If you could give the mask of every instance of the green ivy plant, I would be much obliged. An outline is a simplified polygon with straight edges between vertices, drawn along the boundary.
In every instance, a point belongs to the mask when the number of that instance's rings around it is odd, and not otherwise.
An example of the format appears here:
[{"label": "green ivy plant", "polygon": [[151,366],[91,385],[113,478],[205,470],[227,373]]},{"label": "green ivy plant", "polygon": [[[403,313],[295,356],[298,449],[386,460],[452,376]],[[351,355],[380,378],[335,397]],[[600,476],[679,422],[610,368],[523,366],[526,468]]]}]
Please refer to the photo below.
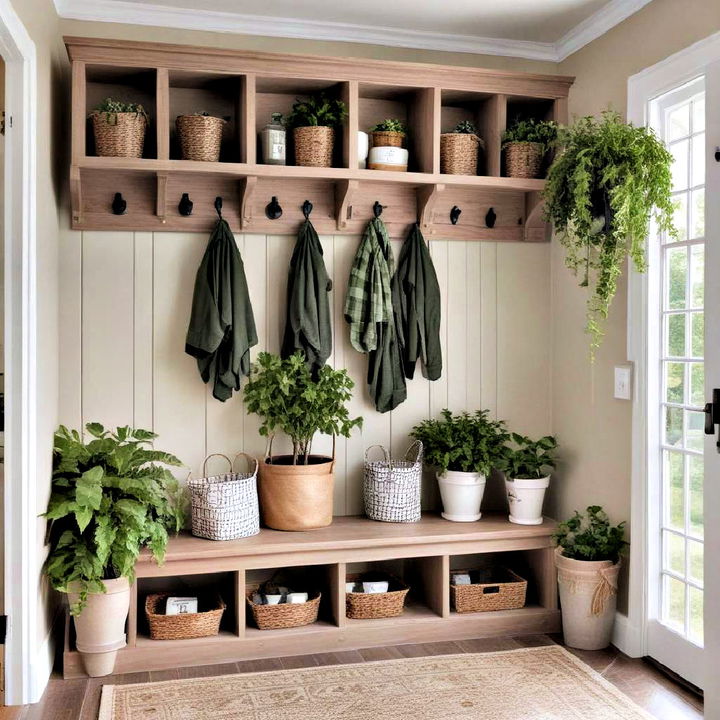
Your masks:
[{"label": "green ivy plant", "polygon": [[552,436],[546,436],[534,441],[530,438],[516,433],[511,433],[512,444],[506,445],[503,457],[497,469],[502,470],[509,479],[538,479],[546,477],[555,466],[555,451],[557,447],[557,440]]},{"label": "green ivy plant", "polygon": [[558,134],[558,124],[553,121],[548,121],[536,120],[535,118],[523,119],[518,118],[503,134],[502,141],[504,149],[509,143],[518,142],[522,142],[535,143],[541,145],[543,153],[547,152],[553,145],[556,141]]},{"label": "green ivy plant", "polygon": [[674,236],[671,168],[672,156],[652,130],[624,123],[618,113],[606,110],[600,118],[586,117],[577,120],[572,126],[560,128],[557,143],[560,151],[549,169],[545,190],[546,218],[552,222],[566,251],[566,265],[576,273],[582,272],[581,286],[592,288],[587,307],[587,331],[591,338],[591,356],[600,344],[603,333],[603,324],[616,291],[618,279],[628,256],[639,273],[646,269],[645,245],[650,219],[654,218],[659,231]]},{"label": "green ivy plant", "polygon": [[455,414],[445,408],[441,414],[441,419],[426,419],[412,429],[411,436],[423,443],[426,464],[437,467],[441,471],[456,471],[481,473],[487,475],[502,459],[504,455],[503,447],[510,437],[502,421],[496,421],[488,419],[489,411],[481,410],[471,414],[466,412]]},{"label": "green ivy plant", "polygon": [[117,113],[132,113],[143,116],[147,122],[149,120],[147,112],[141,104],[118,101],[108,97],[93,109],[92,115],[102,115],[108,124],[113,125],[117,124]]},{"label": "green ivy plant", "polygon": [[288,128],[316,126],[336,127],[342,125],[347,116],[346,104],[342,101],[328,97],[326,93],[321,92],[310,96],[306,99],[296,99],[286,121]]},{"label": "green ivy plant", "polygon": [[79,592],[79,601],[71,607],[72,614],[79,614],[86,605],[88,594],[105,592],[104,580],[123,577],[133,580],[135,563],[142,548],[148,547],[157,562],[162,564],[168,540],[168,531],[177,532],[184,523],[185,503],[175,478],[166,466],[182,466],[174,455],[147,447],[158,436],[146,430],[119,427],[112,433],[97,422],[85,425],[90,440],[85,442],[78,431],[60,426],[54,437],[52,489],[45,517],[51,521],[49,554],[45,566],[45,572],[54,588],[62,592]]},{"label": "green ivy plant", "polygon": [[463,120],[458,123],[452,131],[453,133],[458,134],[466,134],[477,135],[478,132],[475,124],[470,120]]},{"label": "green ivy plant", "polygon": [[405,124],[398,119],[390,119],[388,118],[377,124],[371,128],[370,132],[395,132],[405,134],[407,131]]},{"label": "green ivy plant", "polygon": [[560,523],[553,537],[558,546],[562,547],[563,555],[576,560],[595,561],[609,560],[616,564],[628,544],[624,539],[625,529],[625,521],[616,526],[611,526],[607,515],[600,506],[589,506],[584,515],[577,512],[567,521]]},{"label": "green ivy plant", "polygon": [[262,421],[259,431],[262,436],[268,439],[268,456],[272,458],[272,442],[277,432],[281,431],[290,437],[293,445],[293,464],[308,464],[314,435],[318,432],[335,436],[349,437],[353,428],[362,426],[362,417],[351,419],[346,404],[351,399],[354,383],[345,370],[336,370],[327,365],[321,367],[315,380],[307,366],[304,354],[299,351],[285,359],[267,352],[259,353],[244,389],[244,397],[247,411],[259,415]]}]

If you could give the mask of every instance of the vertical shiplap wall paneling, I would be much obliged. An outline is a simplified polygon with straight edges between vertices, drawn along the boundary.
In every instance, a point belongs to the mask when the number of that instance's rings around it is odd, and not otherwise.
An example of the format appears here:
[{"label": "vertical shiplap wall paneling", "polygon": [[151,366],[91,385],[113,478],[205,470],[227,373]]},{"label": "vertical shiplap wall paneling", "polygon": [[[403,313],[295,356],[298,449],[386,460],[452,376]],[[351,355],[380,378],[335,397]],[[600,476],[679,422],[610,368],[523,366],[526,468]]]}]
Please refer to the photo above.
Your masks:
[{"label": "vertical shiplap wall paneling", "polygon": [[481,409],[489,409],[491,417],[497,417],[497,254],[498,245],[493,243],[480,243],[480,305],[478,314],[481,330],[480,365],[480,387]]},{"label": "vertical shiplap wall paneling", "polygon": [[135,232],[134,237],[134,331],[133,335],[134,413],[133,420],[135,428],[153,429],[153,363],[154,273],[153,234],[149,232]]},{"label": "vertical shiplap wall paneling", "polygon": [[482,375],[482,295],[481,252],[483,245],[479,243],[466,243],[466,338],[466,406],[469,411],[484,408],[481,383]]},{"label": "vertical shiplap wall paneling", "polygon": [[468,370],[467,359],[468,325],[474,310],[467,305],[467,242],[447,242],[448,261],[447,312],[447,327],[448,347],[446,355],[448,386],[448,408],[454,412],[467,410],[467,390]]}]

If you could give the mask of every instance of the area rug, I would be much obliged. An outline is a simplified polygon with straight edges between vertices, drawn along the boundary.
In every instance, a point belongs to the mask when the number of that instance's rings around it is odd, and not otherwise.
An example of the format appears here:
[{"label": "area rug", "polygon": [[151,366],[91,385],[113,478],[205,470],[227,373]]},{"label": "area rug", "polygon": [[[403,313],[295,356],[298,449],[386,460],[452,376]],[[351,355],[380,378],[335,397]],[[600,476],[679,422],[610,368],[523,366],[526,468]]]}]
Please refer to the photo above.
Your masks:
[{"label": "area rug", "polygon": [[558,645],[499,652],[425,657],[192,679],[103,687],[99,720],[646,720],[651,717],[593,670]]}]

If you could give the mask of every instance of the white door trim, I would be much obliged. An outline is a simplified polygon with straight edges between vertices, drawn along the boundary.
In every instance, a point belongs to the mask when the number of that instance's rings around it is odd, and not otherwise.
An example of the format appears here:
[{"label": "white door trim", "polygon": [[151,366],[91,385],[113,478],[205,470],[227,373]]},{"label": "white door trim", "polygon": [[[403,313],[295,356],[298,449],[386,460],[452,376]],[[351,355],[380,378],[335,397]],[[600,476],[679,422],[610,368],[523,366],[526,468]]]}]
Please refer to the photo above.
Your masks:
[{"label": "white door trim", "polygon": [[[628,620],[625,637],[627,646],[624,650],[635,657],[647,654],[647,615],[646,611],[648,591],[646,570],[650,561],[648,549],[648,534],[650,530],[647,515],[649,501],[647,479],[651,470],[648,466],[648,421],[650,410],[647,404],[649,377],[653,372],[648,355],[652,340],[647,337],[653,326],[649,322],[650,279],[647,274],[640,274],[631,269],[629,276],[627,354],[636,367],[635,395],[633,402],[631,498],[631,533]],[[628,120],[636,125],[646,125],[648,121],[648,107],[651,100],[702,75],[707,67],[720,60],[720,33],[716,33],[628,78]]]},{"label": "white door trim", "polygon": [[21,704],[36,701],[48,678],[35,678],[33,670],[37,665],[38,596],[39,592],[36,451],[36,393],[37,381],[36,344],[37,335],[36,286],[36,177],[37,106],[36,91],[37,67],[35,46],[9,0],[0,0],[0,51],[6,67],[5,222],[5,456],[4,569],[5,611],[9,618],[5,650],[5,700],[7,704]]}]

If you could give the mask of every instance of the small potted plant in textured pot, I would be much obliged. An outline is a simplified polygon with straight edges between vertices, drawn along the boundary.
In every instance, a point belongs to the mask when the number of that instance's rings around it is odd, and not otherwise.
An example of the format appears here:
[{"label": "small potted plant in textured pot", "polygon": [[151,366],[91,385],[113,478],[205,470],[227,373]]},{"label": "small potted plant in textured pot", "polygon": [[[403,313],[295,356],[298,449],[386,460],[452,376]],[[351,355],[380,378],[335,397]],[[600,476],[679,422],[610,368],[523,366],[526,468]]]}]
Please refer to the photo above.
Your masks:
[{"label": "small potted plant in textured pot", "polygon": [[506,446],[506,453],[497,467],[505,472],[505,485],[509,508],[509,519],[512,523],[527,525],[538,525],[543,523],[542,511],[545,493],[550,481],[549,470],[555,468],[555,459],[554,454],[558,444],[553,436],[545,436],[536,441],[516,433],[511,433],[512,445]]},{"label": "small potted plant in textured pot", "polygon": [[478,135],[476,127],[472,121],[464,120],[457,124],[452,132],[442,133],[440,137],[440,150],[441,172],[445,174],[477,175],[479,150],[484,148],[484,142]]},{"label": "small potted plant in textured pot", "polygon": [[473,415],[466,412],[455,415],[446,408],[442,413],[442,419],[426,419],[412,429],[411,436],[423,443],[426,463],[435,467],[443,505],[442,515],[445,519],[457,522],[471,522],[479,520],[481,516],[480,510],[487,477],[492,468],[500,462],[503,455],[503,447],[509,438],[502,422],[488,419],[488,410],[476,411]]},{"label": "small potted plant in textured pot", "polygon": [[407,135],[407,128],[400,120],[388,118],[371,128],[372,146],[369,151],[368,166],[371,169],[395,171],[407,171],[409,154],[403,146]]},{"label": "small potted plant in textured pot", "polygon": [[226,119],[212,116],[206,112],[198,112],[190,115],[179,115],[176,119],[176,126],[182,154],[182,159],[196,161],[217,162],[220,156],[223,128],[226,124]]},{"label": "small potted plant in textured pot", "polygon": [[607,515],[600,506],[589,506],[584,516],[576,511],[573,517],[559,525],[554,537],[558,545],[555,556],[561,605],[564,642],[570,647],[587,650],[596,650],[604,648],[610,644],[616,608],[618,577],[622,555],[627,544],[624,538],[624,521],[616,526],[611,526]]},{"label": "small potted plant in textured pot", "polygon": [[117,651],[126,645],[125,627],[136,560],[142,548],[148,547],[158,564],[163,561],[169,531],[178,532],[184,521],[183,497],[173,476],[165,466],[180,466],[181,462],[171,454],[145,447],[157,437],[154,433],[122,427],[110,433],[97,423],[85,426],[91,441],[85,443],[79,433],[61,426],[54,437],[52,491],[45,517],[51,521],[50,550],[44,570],[54,589],[67,593],[76,629],[77,643],[88,676],[103,676],[112,672]]},{"label": "small potted plant in textured pot", "polygon": [[[313,437],[318,432],[334,436],[349,437],[353,428],[362,426],[362,418],[351,419],[346,406],[352,395],[353,382],[345,370],[336,370],[325,364],[313,378],[302,352],[298,352],[285,359],[267,352],[260,352],[243,391],[247,411],[259,415],[261,419],[260,434],[268,439],[266,458],[260,465],[259,499],[264,524],[273,529],[295,531],[324,527],[332,523],[334,471],[334,458],[311,454]],[[278,430],[290,437],[293,447],[293,455],[272,456],[272,443]]]},{"label": "small potted plant in textured pot", "polygon": [[148,123],[148,116],[142,105],[135,103],[128,103],[107,98],[93,110],[90,116],[93,126],[96,150],[97,156],[138,158],[142,157],[146,130]]},{"label": "small potted plant in textured pot", "polygon": [[341,126],[347,116],[346,104],[340,100],[330,98],[323,92],[304,99],[297,99],[287,120],[287,127],[292,128],[295,148],[295,162],[297,166],[331,167],[332,163],[336,128]]},{"label": "small potted plant in textured pot", "polygon": [[518,119],[512,126],[505,131],[502,141],[505,152],[505,158],[506,172],[509,177],[528,178],[539,178],[545,155],[557,139],[558,125],[552,121],[541,121],[531,118],[522,120]]}]

